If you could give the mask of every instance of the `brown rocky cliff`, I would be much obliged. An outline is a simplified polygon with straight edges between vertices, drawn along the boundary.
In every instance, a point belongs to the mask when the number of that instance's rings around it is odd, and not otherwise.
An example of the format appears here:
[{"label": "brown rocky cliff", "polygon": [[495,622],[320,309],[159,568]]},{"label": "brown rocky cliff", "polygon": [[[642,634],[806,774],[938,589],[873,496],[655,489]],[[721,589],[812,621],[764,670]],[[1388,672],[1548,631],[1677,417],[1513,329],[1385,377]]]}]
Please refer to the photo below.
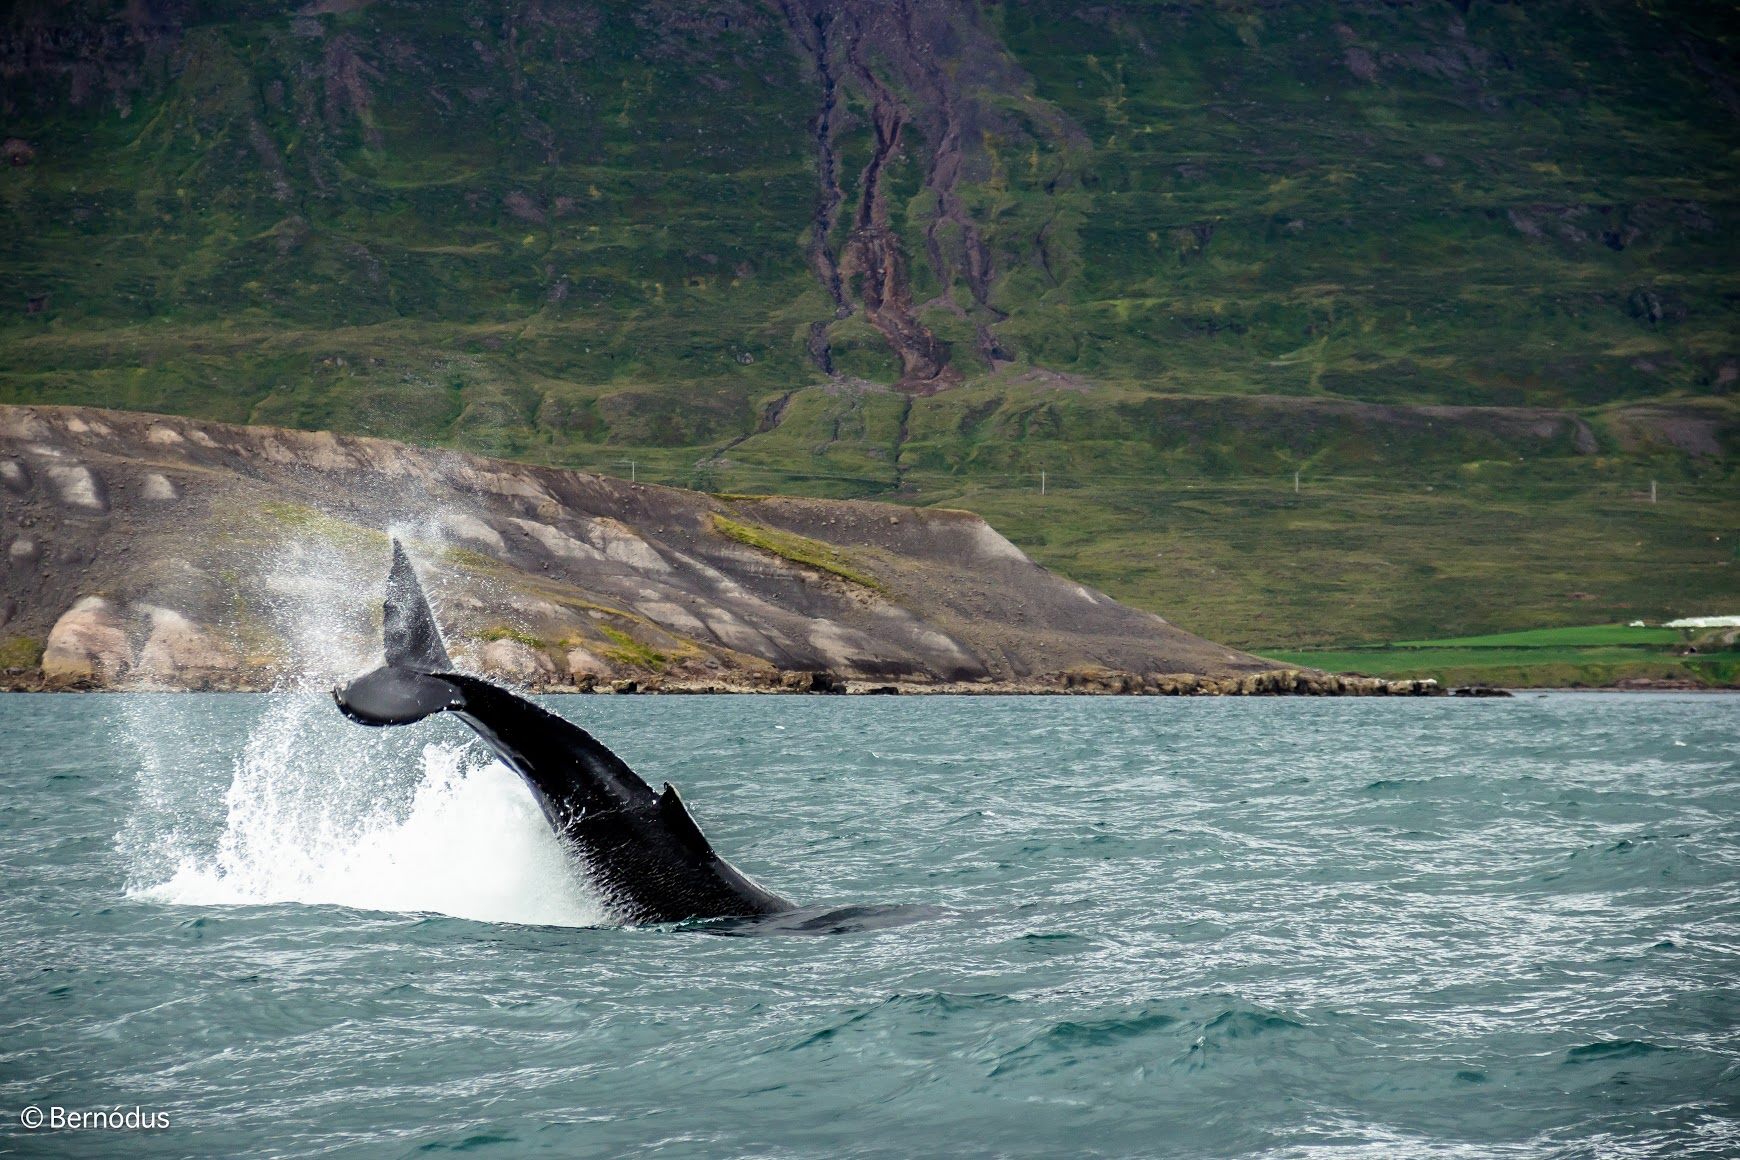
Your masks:
[{"label": "brown rocky cliff", "polygon": [[792,673],[829,673],[815,686],[880,685],[1140,691],[1162,674],[1224,692],[1273,665],[1194,636],[1039,567],[977,516],[965,512],[795,498],[726,498],[369,439],[78,408],[0,407],[0,533],[8,547],[0,624],[5,663],[51,683],[141,687],[254,687],[335,679],[378,657],[378,611],[388,531],[411,544],[461,663],[533,687],[669,686],[790,687]]}]

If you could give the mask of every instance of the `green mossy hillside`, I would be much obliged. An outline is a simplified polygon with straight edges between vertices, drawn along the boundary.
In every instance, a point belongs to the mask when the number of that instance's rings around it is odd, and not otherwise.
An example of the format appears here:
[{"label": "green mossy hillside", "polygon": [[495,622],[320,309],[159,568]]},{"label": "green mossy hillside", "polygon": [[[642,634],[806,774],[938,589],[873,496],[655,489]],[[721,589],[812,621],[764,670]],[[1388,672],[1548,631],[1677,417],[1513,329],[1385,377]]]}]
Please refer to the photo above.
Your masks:
[{"label": "green mossy hillside", "polygon": [[[861,46],[839,69],[826,143],[822,75],[779,5],[544,5],[505,1],[284,5],[21,3],[0,17],[0,402],[80,403],[399,438],[715,491],[858,496],[972,507],[1038,559],[1207,634],[1240,643],[1311,645],[1711,611],[1735,593],[1740,177],[1740,116],[1732,82],[1740,38],[1721,4],[1437,3],[1083,5],[1041,0],[927,8],[934,41],[912,57],[857,6],[793,2]],[[873,177],[895,290],[951,371],[916,397],[849,261]],[[816,233],[842,268],[840,288],[817,276]],[[874,129],[892,111],[902,125],[896,142]]]}]

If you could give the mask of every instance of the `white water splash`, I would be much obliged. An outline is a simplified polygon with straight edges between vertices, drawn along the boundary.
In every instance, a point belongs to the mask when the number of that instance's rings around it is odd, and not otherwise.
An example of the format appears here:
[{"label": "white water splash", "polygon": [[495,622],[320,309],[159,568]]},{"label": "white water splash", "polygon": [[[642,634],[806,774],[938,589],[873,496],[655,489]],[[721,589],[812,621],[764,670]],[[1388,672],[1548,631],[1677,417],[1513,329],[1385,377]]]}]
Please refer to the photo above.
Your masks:
[{"label": "white water splash", "polygon": [[180,905],[326,904],[395,912],[431,912],[484,921],[590,927],[607,921],[529,791],[510,769],[467,746],[393,737],[344,722],[325,698],[273,696],[248,735],[223,798],[221,832],[213,834],[208,772],[179,760],[174,738],[200,732],[199,726],[164,729],[161,718],[175,709],[166,700],[138,711],[134,726],[163,741],[146,747],[138,813],[116,841],[132,872],[129,895]]},{"label": "white water splash", "polygon": [[314,538],[286,540],[260,570],[255,601],[263,607],[272,628],[288,652],[285,685],[310,689],[329,687],[340,678],[357,675],[380,662],[379,596],[371,602],[368,595],[383,592],[389,557],[383,543],[381,550],[367,552]]},{"label": "white water splash", "polygon": [[[284,541],[260,568],[256,601],[288,653],[289,692],[250,702],[174,697],[142,699],[130,707],[127,731],[140,756],[136,810],[116,839],[133,896],[186,905],[329,904],[398,912],[432,912],[486,921],[595,926],[606,920],[529,791],[514,773],[459,738],[464,731],[449,721],[373,731],[343,720],[324,691],[380,662],[379,605],[388,565],[385,540],[337,543],[311,537]],[[428,546],[440,533],[432,522],[401,515],[388,531]]]},{"label": "white water splash", "polygon": [[[260,564],[250,602],[263,616],[284,652],[284,687],[323,691],[382,662],[380,608],[390,561],[388,545],[396,537],[409,547],[435,612],[440,619],[443,572],[438,564],[450,543],[439,520],[400,511],[381,529],[382,535],[329,538],[313,535],[285,538]],[[473,576],[468,583],[489,590],[489,582]]]}]

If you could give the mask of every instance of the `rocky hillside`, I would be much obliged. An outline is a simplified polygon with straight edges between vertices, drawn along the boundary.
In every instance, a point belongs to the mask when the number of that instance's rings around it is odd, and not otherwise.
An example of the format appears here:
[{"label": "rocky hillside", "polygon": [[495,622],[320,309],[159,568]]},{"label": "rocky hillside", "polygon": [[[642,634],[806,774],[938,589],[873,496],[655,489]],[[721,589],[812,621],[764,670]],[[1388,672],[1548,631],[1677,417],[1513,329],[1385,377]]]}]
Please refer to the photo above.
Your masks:
[{"label": "rocky hillside", "polygon": [[0,470],[7,551],[0,644],[13,684],[242,688],[327,681],[375,662],[389,532],[410,544],[462,665],[532,687],[836,688],[869,686],[1138,689],[1244,679],[1277,666],[1201,639],[1038,567],[976,515],[847,501],[715,496],[360,438],[87,409],[0,407]]}]

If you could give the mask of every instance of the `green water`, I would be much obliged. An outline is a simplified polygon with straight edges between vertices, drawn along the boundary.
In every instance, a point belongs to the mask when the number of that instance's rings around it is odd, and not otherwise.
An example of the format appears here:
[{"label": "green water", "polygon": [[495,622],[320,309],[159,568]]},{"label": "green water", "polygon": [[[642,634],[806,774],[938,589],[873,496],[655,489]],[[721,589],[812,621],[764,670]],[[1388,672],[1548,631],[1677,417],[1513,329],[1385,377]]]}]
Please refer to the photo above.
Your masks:
[{"label": "green water", "polygon": [[[1487,701],[638,697],[553,699],[654,781],[673,780],[720,851],[771,888],[812,906],[895,905],[906,921],[809,936],[722,937],[717,930],[611,928],[574,877],[527,795],[450,721],[380,732],[349,726],[320,698],[237,696],[0,697],[0,978],[0,1149],[27,1155],[402,1155],[463,1151],[502,1156],[1599,1156],[1740,1155],[1740,703],[1729,697],[1565,695]],[[26,1106],[167,1114],[163,1130],[24,1130],[17,1117]]]}]

